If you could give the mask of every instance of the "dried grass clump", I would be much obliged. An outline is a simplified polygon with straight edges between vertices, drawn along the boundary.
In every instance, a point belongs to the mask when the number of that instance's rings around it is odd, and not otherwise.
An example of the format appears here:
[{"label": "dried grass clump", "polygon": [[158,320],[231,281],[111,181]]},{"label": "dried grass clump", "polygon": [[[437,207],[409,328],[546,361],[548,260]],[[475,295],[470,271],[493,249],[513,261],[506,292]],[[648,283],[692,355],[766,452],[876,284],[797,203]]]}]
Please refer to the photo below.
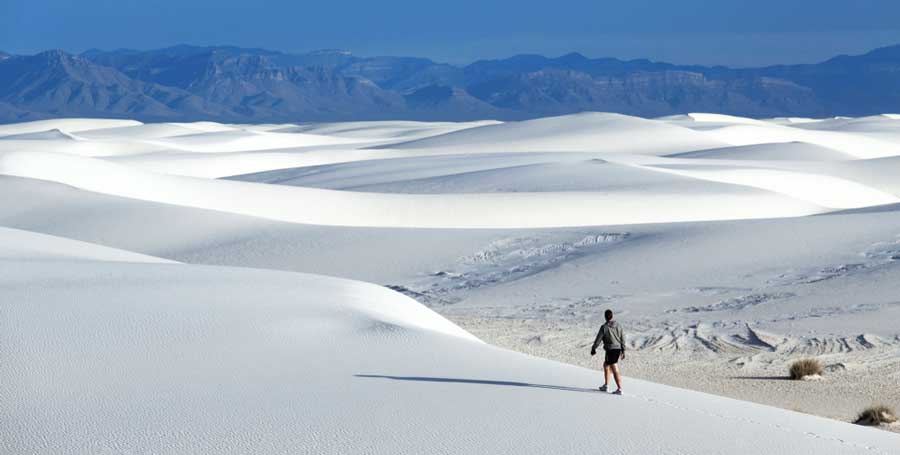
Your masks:
[{"label": "dried grass clump", "polygon": [[817,376],[823,374],[823,365],[817,360],[812,358],[795,361],[791,366],[789,371],[791,379],[798,380],[811,376]]},{"label": "dried grass clump", "polygon": [[883,405],[879,405],[868,408],[861,412],[854,423],[862,425],[879,426],[877,425],[891,424],[897,422],[897,418],[892,409]]}]

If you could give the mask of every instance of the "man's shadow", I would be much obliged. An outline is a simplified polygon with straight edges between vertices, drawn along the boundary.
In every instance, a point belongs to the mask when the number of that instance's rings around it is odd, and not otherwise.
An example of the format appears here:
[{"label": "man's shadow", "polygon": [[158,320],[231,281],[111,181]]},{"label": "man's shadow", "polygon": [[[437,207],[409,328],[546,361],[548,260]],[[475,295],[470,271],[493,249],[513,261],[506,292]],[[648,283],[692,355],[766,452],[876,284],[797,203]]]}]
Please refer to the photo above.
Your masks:
[{"label": "man's shadow", "polygon": [[374,375],[375,374],[356,374],[355,377],[366,378],[387,379],[401,381],[432,382],[439,383],[478,384],[487,385],[535,388],[577,392],[598,393],[598,389],[592,389],[551,385],[509,381],[504,381],[477,379],[433,377],[409,376]]}]

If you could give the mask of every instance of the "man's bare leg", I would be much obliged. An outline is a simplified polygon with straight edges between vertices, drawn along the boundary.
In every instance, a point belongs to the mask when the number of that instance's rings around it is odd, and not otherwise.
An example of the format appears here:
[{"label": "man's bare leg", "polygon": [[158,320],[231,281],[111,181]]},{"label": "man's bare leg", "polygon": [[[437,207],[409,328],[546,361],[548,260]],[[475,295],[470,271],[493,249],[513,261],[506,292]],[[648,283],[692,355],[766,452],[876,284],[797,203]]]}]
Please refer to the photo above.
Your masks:
[{"label": "man's bare leg", "polygon": [[614,364],[605,369],[606,373],[606,380],[608,384],[609,369],[611,368],[613,375],[614,379],[618,389],[621,390],[622,386],[621,385],[621,378],[619,370],[617,364]]}]

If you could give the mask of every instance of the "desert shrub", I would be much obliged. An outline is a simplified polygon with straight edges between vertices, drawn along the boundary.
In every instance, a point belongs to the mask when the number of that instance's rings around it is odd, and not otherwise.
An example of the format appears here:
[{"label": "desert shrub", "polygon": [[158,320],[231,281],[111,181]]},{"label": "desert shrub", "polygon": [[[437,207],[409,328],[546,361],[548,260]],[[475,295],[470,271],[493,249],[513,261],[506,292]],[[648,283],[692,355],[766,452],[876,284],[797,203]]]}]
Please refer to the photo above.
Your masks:
[{"label": "desert shrub", "polygon": [[865,425],[871,425],[875,426],[885,424],[890,424],[896,422],[897,418],[892,409],[886,406],[880,405],[868,408],[859,414],[855,422],[856,424]]},{"label": "desert shrub", "polygon": [[789,373],[791,379],[798,380],[808,376],[821,375],[823,372],[822,364],[817,360],[812,358],[795,361],[790,367]]}]

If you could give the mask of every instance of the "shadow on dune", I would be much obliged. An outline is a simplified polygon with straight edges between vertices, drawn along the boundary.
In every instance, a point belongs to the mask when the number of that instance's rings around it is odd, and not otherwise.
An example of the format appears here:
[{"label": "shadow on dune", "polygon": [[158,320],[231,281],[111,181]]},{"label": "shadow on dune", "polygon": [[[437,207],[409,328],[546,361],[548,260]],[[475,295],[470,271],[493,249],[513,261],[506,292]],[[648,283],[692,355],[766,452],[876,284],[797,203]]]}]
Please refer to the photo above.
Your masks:
[{"label": "shadow on dune", "polygon": [[502,386],[535,388],[577,392],[599,393],[598,389],[592,389],[551,385],[509,381],[486,380],[482,379],[453,378],[433,377],[407,376],[373,375],[375,374],[356,374],[355,377],[365,378],[388,379],[402,381],[431,382],[440,383],[477,384],[487,385]]},{"label": "shadow on dune", "polygon": [[876,213],[900,211],[900,203],[896,203],[892,204],[887,204],[851,209],[838,210],[815,215],[813,216],[823,216],[840,215],[864,213]]},{"label": "shadow on dune", "polygon": [[791,380],[791,378],[787,376],[735,376],[731,379],[750,380]]}]

